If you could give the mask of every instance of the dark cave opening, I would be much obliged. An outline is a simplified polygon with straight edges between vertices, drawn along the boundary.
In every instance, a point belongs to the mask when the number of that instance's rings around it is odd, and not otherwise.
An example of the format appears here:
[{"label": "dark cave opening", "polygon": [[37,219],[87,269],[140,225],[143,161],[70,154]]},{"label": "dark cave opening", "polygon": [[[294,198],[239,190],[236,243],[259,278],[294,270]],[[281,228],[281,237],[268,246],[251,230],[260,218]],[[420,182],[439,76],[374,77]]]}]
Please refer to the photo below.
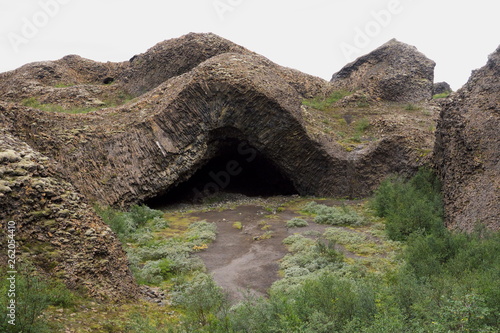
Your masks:
[{"label": "dark cave opening", "polygon": [[215,153],[212,158],[188,179],[166,192],[148,200],[144,203],[151,207],[160,207],[172,204],[183,203],[200,203],[205,198],[221,193],[236,193],[251,197],[266,197],[278,195],[292,195],[298,193],[293,184],[280,170],[277,166],[256,149],[249,145],[248,142],[234,139],[225,139],[215,142]]}]

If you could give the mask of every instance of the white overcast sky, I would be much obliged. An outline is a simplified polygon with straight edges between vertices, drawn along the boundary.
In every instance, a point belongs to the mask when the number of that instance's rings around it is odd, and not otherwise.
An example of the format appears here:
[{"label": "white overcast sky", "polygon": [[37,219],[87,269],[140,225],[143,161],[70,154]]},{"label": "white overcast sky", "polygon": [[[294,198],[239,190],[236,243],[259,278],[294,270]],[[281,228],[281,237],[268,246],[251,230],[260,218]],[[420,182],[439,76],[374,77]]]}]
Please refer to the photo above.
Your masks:
[{"label": "white overcast sky", "polygon": [[76,54],[98,61],[124,61],[164,40],[181,36],[190,32],[212,32],[265,56],[278,64],[294,68],[329,80],[332,74],[356,57],[367,53],[393,38],[415,46],[436,63],[435,81],[448,81],[456,91],[466,82],[472,70],[483,66],[500,42],[500,0],[457,1],[453,0],[183,0],[134,0],[0,0],[0,72],[11,70],[33,61],[58,59],[68,54]]}]

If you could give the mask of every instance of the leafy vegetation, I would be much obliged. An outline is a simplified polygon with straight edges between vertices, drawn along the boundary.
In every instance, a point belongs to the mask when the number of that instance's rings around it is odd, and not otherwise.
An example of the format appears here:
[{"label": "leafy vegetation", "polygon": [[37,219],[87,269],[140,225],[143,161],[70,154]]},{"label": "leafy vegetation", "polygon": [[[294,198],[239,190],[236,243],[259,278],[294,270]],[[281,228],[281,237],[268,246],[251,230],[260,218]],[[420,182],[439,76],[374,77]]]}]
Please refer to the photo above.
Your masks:
[{"label": "leafy vegetation", "polygon": [[[374,210],[385,217],[388,235],[404,240],[406,245],[401,257],[402,262],[392,270],[370,273],[358,266],[347,263],[346,258],[336,248],[335,241],[348,245],[358,245],[371,241],[368,234],[337,228],[329,228],[320,236],[315,239],[296,234],[283,240],[291,252],[280,262],[283,278],[272,285],[269,298],[250,297],[230,308],[222,300],[219,289],[212,287],[190,289],[200,299],[215,299],[215,303],[194,311],[182,325],[172,326],[171,330],[175,332],[193,331],[202,332],[396,332],[497,332],[500,324],[500,292],[497,284],[500,273],[500,260],[497,254],[500,249],[500,236],[480,230],[470,235],[451,232],[442,227],[442,212],[439,195],[439,184],[430,171],[423,169],[409,181],[394,177],[384,183],[374,198]],[[331,213],[329,207],[310,202],[303,210],[309,214],[326,215]],[[410,228],[403,228],[400,221],[413,221]],[[202,279],[204,284],[211,285],[206,275]],[[430,224],[425,220],[430,217],[434,220]],[[396,234],[389,226],[395,224]]]},{"label": "leafy vegetation", "polygon": [[301,218],[294,218],[288,221],[287,220],[286,226],[289,228],[301,227],[305,227],[309,225],[307,221]]},{"label": "leafy vegetation", "polygon": [[169,223],[163,219],[163,212],[156,210],[154,210],[146,206],[133,205],[127,213],[110,208],[105,208],[96,206],[95,210],[118,236],[122,242],[138,241],[143,240],[150,234],[151,230],[167,228]]},{"label": "leafy vegetation", "polygon": [[203,220],[190,224],[187,230],[181,236],[170,238],[164,238],[155,234],[169,226],[169,222],[163,219],[163,211],[154,210],[146,206],[132,206],[128,212],[123,212],[108,208],[96,207],[96,210],[107,224],[117,233],[123,244],[131,264],[131,269],[139,284],[159,285],[172,278],[191,274],[195,272],[204,270],[204,265],[198,257],[193,257],[192,253],[206,248],[207,244],[215,240],[216,232],[216,226]]},{"label": "leafy vegetation", "polygon": [[29,263],[23,263],[18,266],[15,282],[15,297],[11,298],[15,300],[15,325],[9,324],[7,319],[8,307],[7,309],[9,299],[7,298],[10,282],[7,278],[8,276],[6,267],[0,268],[0,293],[2,296],[0,299],[0,315],[2,319],[0,323],[0,331],[8,333],[22,332],[27,333],[35,333],[52,332],[55,327],[43,316],[43,312],[50,306],[55,306],[67,308],[73,306],[77,297],[71,292],[61,283],[54,280],[48,279],[37,273],[33,266]]},{"label": "leafy vegetation", "polygon": [[400,177],[392,177],[383,182],[376,192],[373,202],[373,208],[378,216],[386,218],[386,226],[389,237],[394,240],[405,240],[413,233],[417,231],[424,233],[439,232],[444,229],[443,222],[443,208],[440,191],[441,187],[440,183],[431,170],[423,168],[409,182]]},{"label": "leafy vegetation", "polygon": [[325,111],[329,109],[333,104],[343,98],[352,94],[352,92],[341,90],[332,93],[328,96],[324,97],[320,96],[315,97],[311,99],[307,99],[303,100],[303,104],[305,105],[321,111]]},{"label": "leafy vegetation", "polygon": [[[479,229],[470,234],[450,232],[443,225],[443,212],[439,182],[430,170],[422,169],[409,180],[398,177],[390,177],[380,186],[368,208],[331,207],[313,202],[296,204],[295,209],[330,226],[324,230],[288,236],[283,242],[289,252],[280,262],[281,279],[272,284],[267,298],[249,295],[241,302],[231,305],[223,291],[204,270],[203,263],[191,255],[215,239],[215,225],[203,221],[191,223],[179,233],[169,233],[170,237],[164,237],[166,231],[174,225],[174,221],[165,221],[161,212],[138,206],[125,213],[101,208],[100,213],[120,236],[128,253],[134,273],[141,283],[156,284],[169,289],[177,317],[159,313],[154,315],[165,317],[157,319],[139,312],[129,316],[127,324],[122,324],[126,332],[339,332],[343,333],[404,332],[498,332],[500,327],[500,289],[498,283],[500,275],[500,234]],[[375,264],[369,260],[390,260],[390,265]]]},{"label": "leafy vegetation", "polygon": [[324,205],[319,204],[315,202],[309,202],[303,209],[304,213],[309,213],[315,215],[314,222],[319,224],[338,225],[360,225],[364,223],[364,218],[358,214],[355,210],[350,207],[346,206],[336,207],[331,207]]},{"label": "leafy vegetation", "polygon": [[370,126],[370,122],[368,119],[364,118],[363,118],[356,122],[356,131],[359,133],[364,133]]}]

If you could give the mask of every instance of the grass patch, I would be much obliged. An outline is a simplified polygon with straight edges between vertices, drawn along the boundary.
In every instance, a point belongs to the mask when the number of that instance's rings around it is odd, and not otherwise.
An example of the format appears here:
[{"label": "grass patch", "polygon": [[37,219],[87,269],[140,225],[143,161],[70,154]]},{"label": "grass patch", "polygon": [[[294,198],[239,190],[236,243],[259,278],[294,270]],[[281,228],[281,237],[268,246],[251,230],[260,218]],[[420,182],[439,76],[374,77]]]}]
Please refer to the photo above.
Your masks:
[{"label": "grass patch", "polygon": [[70,83],[59,83],[54,86],[56,88],[65,88],[72,87],[78,84]]},{"label": "grass patch", "polygon": [[414,104],[410,103],[404,106],[404,110],[409,111],[416,111],[421,109],[420,107]]},{"label": "grass patch", "polygon": [[191,274],[195,271],[204,271],[204,265],[198,257],[192,257],[193,253],[207,248],[208,244],[215,240],[216,232],[215,224],[201,221],[190,223],[188,227],[173,233],[171,238],[164,238],[164,230],[169,228],[170,222],[164,219],[162,211],[154,210],[146,206],[132,206],[128,212],[117,211],[111,208],[96,207],[97,212],[119,237],[127,254],[131,265],[131,269],[139,284],[159,285],[167,282],[172,278]]},{"label": "grass patch", "polygon": [[118,106],[126,103],[133,99],[133,96],[129,95],[125,93],[119,93],[118,95],[110,97],[104,101],[102,106],[94,107],[74,107],[69,109],[57,104],[49,103],[42,103],[35,97],[31,97],[26,99],[22,101],[22,105],[33,108],[48,112],[53,112],[73,114],[79,114],[86,113],[98,110],[105,108]]},{"label": "grass patch", "polygon": [[347,91],[343,90],[339,90],[332,93],[326,97],[322,97],[318,96],[311,99],[303,99],[303,105],[305,105],[321,111],[325,111],[329,109],[333,104],[343,98],[352,94],[352,92]]},{"label": "grass patch", "polygon": [[370,121],[364,117],[356,122],[355,128],[358,133],[364,133],[370,126]]},{"label": "grass patch", "polygon": [[449,97],[451,95],[451,91],[449,91],[442,93],[433,95],[432,99],[440,99]]}]

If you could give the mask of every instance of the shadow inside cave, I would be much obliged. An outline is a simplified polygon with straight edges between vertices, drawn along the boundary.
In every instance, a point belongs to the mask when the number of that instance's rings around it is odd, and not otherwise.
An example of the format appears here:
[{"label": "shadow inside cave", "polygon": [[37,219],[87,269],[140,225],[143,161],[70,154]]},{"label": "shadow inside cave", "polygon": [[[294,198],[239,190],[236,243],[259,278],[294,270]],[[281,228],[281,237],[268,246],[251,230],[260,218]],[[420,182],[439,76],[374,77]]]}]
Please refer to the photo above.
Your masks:
[{"label": "shadow inside cave", "polygon": [[212,157],[203,164],[190,176],[186,180],[171,188],[167,191],[147,200],[145,204],[153,208],[163,207],[174,204],[185,203],[191,204],[203,202],[206,198],[216,196],[223,193],[240,194],[250,197],[266,197],[278,195],[292,195],[298,193],[292,181],[280,170],[278,166],[246,141],[225,138],[216,142],[213,149]]}]

